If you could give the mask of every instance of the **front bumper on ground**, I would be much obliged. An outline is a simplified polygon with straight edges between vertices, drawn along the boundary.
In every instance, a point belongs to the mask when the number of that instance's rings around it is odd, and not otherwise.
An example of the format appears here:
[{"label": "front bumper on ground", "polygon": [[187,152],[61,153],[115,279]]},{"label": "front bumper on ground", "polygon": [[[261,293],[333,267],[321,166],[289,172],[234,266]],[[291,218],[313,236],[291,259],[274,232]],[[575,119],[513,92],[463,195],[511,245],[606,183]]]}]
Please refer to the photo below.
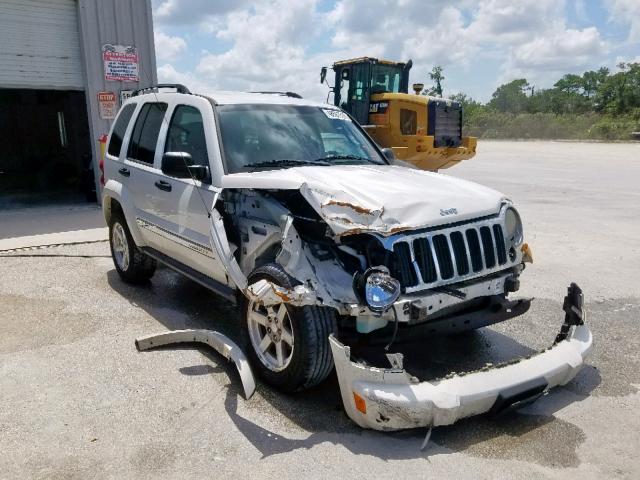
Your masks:
[{"label": "front bumper on ground", "polygon": [[377,368],[353,362],[350,357],[350,349],[331,335],[330,342],[344,406],[349,417],[360,426],[379,430],[390,430],[421,427],[430,427],[452,424],[459,419],[491,411],[500,411],[530,402],[551,388],[571,381],[580,370],[591,348],[593,335],[584,324],[584,316],[582,310],[582,292],[573,283],[563,305],[566,315],[562,330],[553,346],[533,356],[471,373],[438,380],[420,382],[402,369],[402,358],[397,354],[388,356],[395,368]]}]

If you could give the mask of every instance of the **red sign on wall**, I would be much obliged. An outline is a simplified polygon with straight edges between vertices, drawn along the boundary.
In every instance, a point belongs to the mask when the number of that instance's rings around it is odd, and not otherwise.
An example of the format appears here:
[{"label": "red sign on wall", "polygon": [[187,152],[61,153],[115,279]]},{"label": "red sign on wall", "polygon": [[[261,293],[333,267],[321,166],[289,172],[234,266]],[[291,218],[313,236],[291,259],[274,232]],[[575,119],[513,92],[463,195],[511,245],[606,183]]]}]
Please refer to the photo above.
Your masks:
[{"label": "red sign on wall", "polygon": [[99,108],[99,112],[100,118],[105,119],[114,119],[116,115],[117,111],[117,106],[116,93],[107,91],[103,91],[97,93]]}]

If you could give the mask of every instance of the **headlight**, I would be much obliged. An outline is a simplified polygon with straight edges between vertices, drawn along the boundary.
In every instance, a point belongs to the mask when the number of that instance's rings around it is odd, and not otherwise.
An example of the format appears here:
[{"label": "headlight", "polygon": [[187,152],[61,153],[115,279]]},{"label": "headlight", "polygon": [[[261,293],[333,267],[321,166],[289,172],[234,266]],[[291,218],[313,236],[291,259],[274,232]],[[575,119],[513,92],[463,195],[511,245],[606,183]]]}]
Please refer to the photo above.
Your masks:
[{"label": "headlight", "polygon": [[520,245],[523,240],[523,229],[521,220],[519,215],[514,207],[509,207],[505,214],[505,228],[507,236],[507,243],[514,245]]},{"label": "headlight", "polygon": [[390,308],[393,303],[397,300],[401,292],[401,286],[398,280],[392,277],[386,267],[382,266],[368,269],[364,274],[359,274],[354,277],[354,290],[357,296],[368,305],[371,310],[375,312],[383,312]]}]

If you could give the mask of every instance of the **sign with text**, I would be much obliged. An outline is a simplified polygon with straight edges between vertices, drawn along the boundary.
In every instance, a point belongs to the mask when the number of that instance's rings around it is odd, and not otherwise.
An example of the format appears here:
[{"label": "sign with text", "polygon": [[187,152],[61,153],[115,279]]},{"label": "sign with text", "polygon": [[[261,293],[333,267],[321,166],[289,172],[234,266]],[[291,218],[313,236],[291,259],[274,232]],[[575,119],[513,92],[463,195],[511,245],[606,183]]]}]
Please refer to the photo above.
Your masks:
[{"label": "sign with text", "polygon": [[137,48],[133,46],[129,46],[105,44],[102,51],[105,75],[105,80],[112,81],[139,82],[139,77],[138,69],[139,61]]},{"label": "sign with text", "polygon": [[117,112],[117,108],[116,93],[107,91],[103,91],[97,93],[99,108],[99,114],[101,119],[111,120],[115,118]]}]

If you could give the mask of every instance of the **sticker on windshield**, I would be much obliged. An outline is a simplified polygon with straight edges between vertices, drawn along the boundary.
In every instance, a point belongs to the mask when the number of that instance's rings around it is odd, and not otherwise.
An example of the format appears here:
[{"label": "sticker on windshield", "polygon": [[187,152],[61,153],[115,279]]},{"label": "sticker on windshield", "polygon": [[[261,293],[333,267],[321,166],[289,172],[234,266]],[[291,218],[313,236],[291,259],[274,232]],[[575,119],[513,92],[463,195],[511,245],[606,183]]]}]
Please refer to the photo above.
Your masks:
[{"label": "sticker on windshield", "polygon": [[342,111],[335,109],[322,109],[322,110],[328,118],[333,119],[343,120],[346,121],[350,121],[350,119],[348,115]]}]

